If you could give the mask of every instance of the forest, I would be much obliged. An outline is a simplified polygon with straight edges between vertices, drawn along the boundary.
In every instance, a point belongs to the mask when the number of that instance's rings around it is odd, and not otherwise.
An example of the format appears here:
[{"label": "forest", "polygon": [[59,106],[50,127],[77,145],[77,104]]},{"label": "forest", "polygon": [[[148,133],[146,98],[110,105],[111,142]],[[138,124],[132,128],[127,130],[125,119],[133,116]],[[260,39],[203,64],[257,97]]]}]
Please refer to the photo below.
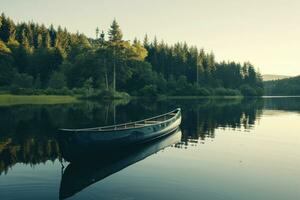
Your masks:
[{"label": "forest", "polygon": [[132,41],[124,40],[121,28],[115,19],[107,31],[101,31],[96,27],[95,32],[95,38],[90,38],[80,33],[70,33],[66,28],[42,25],[33,22],[23,23],[16,23],[3,13],[0,17],[0,91],[4,93],[36,95],[41,94],[60,94],[93,96],[118,95],[144,96],[155,97],[159,95],[176,96],[234,96],[238,95],[249,96],[262,96],[264,91],[261,75],[250,62],[240,63],[228,61],[216,62],[214,53],[180,42],[170,45],[155,38],[150,41],[147,35],[141,40],[136,38]]},{"label": "forest", "polygon": [[293,77],[279,80],[267,81],[264,82],[265,93],[266,95],[275,96],[281,95],[292,96],[299,96],[300,94],[300,76],[296,76],[298,77]]}]

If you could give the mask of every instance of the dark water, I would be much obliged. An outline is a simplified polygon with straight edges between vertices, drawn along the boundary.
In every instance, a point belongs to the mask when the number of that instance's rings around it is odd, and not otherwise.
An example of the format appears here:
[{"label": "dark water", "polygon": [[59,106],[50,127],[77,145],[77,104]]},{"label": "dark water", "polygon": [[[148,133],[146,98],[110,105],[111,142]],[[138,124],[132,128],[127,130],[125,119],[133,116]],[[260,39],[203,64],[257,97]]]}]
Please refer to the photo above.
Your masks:
[{"label": "dark water", "polygon": [[[71,105],[25,106],[0,107],[0,198],[5,200],[20,199],[59,199],[59,197],[70,197],[67,199],[123,199],[127,200],[136,199],[140,200],[169,199],[260,200],[300,200],[300,98],[228,100],[208,100],[156,102],[147,102],[135,101],[131,102],[99,103],[85,102]],[[95,160],[78,164],[71,164],[65,161],[60,162],[61,154],[55,130],[62,127],[75,128],[90,127],[132,121],[164,113],[177,107],[181,107],[183,120],[180,131],[162,139],[132,150],[107,152],[106,157],[98,156],[95,152]]]}]

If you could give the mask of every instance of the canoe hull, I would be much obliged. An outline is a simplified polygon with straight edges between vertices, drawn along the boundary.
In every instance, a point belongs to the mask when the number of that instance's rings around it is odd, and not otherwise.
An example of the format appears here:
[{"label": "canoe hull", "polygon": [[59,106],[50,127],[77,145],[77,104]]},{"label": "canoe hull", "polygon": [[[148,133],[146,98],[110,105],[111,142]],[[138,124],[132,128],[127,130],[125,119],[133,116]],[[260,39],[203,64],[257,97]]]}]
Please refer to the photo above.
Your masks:
[{"label": "canoe hull", "polygon": [[66,134],[62,134],[66,136],[71,136],[75,139],[84,144],[85,143],[89,144],[94,142],[99,143],[97,142],[104,144],[109,143],[107,144],[112,144],[111,142],[121,143],[125,141],[129,143],[134,143],[143,141],[148,140],[152,138],[156,138],[164,135],[177,129],[181,122],[181,117],[179,117],[179,118],[173,121],[168,123],[168,122],[151,126],[141,127],[141,128],[125,130],[113,131],[103,132],[95,131],[79,132],[77,133],[75,132],[71,134],[70,133]]},{"label": "canoe hull", "polygon": [[69,132],[62,131],[59,135],[59,141],[61,149],[64,153],[63,157],[69,161],[74,159],[68,155],[85,156],[88,154],[84,151],[88,150],[92,152],[97,150],[100,153],[101,149],[105,152],[139,144],[148,142],[167,135],[177,130],[181,122],[181,117],[180,113],[170,120],[160,123],[156,124],[133,129],[128,129],[113,131],[91,131]]}]

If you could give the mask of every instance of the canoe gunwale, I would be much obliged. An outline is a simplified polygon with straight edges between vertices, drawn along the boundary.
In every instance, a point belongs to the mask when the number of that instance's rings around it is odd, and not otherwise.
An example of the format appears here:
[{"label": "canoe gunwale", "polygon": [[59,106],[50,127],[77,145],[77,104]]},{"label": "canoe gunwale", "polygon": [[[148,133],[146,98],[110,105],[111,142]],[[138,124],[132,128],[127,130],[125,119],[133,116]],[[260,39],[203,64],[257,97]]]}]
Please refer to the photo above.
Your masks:
[{"label": "canoe gunwale", "polygon": [[[167,122],[174,120],[172,119],[177,119],[178,117],[181,113],[181,109],[179,108],[176,109],[171,111],[160,115],[145,119],[132,122],[125,123],[121,124],[111,125],[107,126],[90,128],[78,129],[60,129],[60,131],[67,132],[72,132],[74,133],[79,132],[94,131],[99,132],[118,131],[134,129],[140,129],[146,127],[153,126],[166,123]],[[155,119],[169,115],[174,113],[174,115],[168,119],[162,121],[158,121],[155,123],[151,123],[147,124],[146,121],[147,121]],[[133,127],[126,127],[126,125],[133,125]],[[124,126],[124,128],[116,128],[120,126]]]}]

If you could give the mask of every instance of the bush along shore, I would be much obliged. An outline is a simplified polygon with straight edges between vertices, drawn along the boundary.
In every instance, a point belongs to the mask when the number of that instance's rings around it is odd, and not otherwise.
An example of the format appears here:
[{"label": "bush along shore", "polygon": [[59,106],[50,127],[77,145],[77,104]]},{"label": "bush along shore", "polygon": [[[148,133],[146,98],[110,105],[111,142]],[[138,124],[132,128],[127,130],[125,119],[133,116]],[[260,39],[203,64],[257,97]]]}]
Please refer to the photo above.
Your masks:
[{"label": "bush along shore", "polygon": [[180,42],[170,45],[162,41],[158,41],[156,37],[150,40],[147,35],[141,40],[135,38],[132,42],[124,38],[119,24],[114,20],[107,31],[101,31],[96,27],[95,38],[89,38],[83,34],[68,32],[66,28],[40,25],[33,22],[17,24],[3,13],[0,17],[0,90],[20,95],[79,95],[85,98],[127,98],[131,96],[151,97],[164,96],[263,96],[263,85],[261,76],[250,62],[243,63],[229,62],[217,62],[213,53]]}]

